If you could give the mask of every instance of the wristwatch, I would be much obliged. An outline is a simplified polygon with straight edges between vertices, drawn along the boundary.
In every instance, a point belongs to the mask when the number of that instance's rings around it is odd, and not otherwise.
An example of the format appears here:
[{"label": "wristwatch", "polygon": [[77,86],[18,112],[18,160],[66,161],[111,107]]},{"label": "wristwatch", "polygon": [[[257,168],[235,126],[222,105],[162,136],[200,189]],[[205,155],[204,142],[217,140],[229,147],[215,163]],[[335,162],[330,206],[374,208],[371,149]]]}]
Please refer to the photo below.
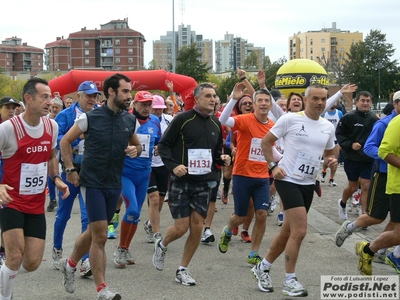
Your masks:
[{"label": "wristwatch", "polygon": [[66,168],[65,171],[66,174],[71,174],[73,172],[77,172],[77,169],[75,168]]},{"label": "wristwatch", "polygon": [[59,174],[55,174],[53,177],[53,181],[52,179],[53,183],[55,183],[55,179],[57,178],[61,179],[62,182],[62,179],[60,174]]},{"label": "wristwatch", "polygon": [[268,165],[269,171],[271,171],[271,173],[273,169],[279,165],[275,162],[269,162]]}]

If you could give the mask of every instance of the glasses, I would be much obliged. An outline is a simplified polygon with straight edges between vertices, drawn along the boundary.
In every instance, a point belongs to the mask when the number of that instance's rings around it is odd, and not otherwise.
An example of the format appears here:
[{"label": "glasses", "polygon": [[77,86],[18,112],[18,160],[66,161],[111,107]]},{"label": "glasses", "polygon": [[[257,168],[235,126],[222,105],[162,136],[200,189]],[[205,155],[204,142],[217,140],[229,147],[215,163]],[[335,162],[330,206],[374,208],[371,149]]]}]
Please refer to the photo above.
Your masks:
[{"label": "glasses", "polygon": [[242,106],[251,105],[254,103],[250,102],[243,102],[241,105]]}]

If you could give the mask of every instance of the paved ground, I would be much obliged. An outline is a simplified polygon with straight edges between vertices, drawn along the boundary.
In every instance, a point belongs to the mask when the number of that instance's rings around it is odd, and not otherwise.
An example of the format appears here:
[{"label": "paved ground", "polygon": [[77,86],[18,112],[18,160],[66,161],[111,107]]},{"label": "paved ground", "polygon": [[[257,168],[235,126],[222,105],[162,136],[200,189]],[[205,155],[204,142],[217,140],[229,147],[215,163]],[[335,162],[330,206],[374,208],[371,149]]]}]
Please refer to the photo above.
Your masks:
[{"label": "paved ground", "polygon": [[[157,271],[152,265],[153,245],[145,242],[144,222],[147,218],[146,204],[143,209],[142,220],[130,248],[136,260],[136,264],[125,269],[115,269],[112,259],[118,240],[109,240],[106,246],[107,256],[106,278],[110,288],[120,291],[125,299],[287,299],[280,293],[284,278],[283,258],[281,256],[273,265],[271,275],[276,292],[270,294],[262,293],[250,273],[250,268],[245,264],[250,246],[240,241],[240,237],[234,237],[231,246],[226,254],[222,254],[218,251],[216,243],[209,245],[201,245],[189,267],[198,285],[191,287],[186,287],[174,282],[175,272],[180,262],[184,238],[169,245],[164,272]],[[356,241],[363,239],[371,240],[381,231],[384,225],[376,226],[352,235],[340,249],[334,243],[334,235],[341,223],[337,215],[337,202],[346,183],[343,171],[340,167],[336,179],[338,187],[329,187],[327,183],[322,185],[323,193],[321,198],[315,197],[309,214],[308,233],[302,245],[296,273],[301,283],[308,288],[309,294],[308,299],[320,299],[320,275],[357,275],[357,259],[354,253],[354,245]],[[92,279],[82,279],[76,276],[76,290],[74,294],[66,293],[61,284],[61,273],[52,268],[51,256],[54,213],[46,213],[48,225],[46,248],[42,265],[35,273],[18,275],[14,299],[96,299],[95,287]],[[70,254],[75,240],[80,230],[78,205],[76,205],[66,231],[64,242],[64,256]],[[219,201],[217,203],[218,210],[212,228],[217,239],[233,210],[233,200],[226,205]],[[280,228],[275,225],[277,210],[267,219],[267,228],[259,254],[264,255],[272,239]],[[374,274],[383,275],[396,275],[390,266],[373,263]],[[167,205],[162,212],[162,234],[172,222]],[[350,219],[355,219],[356,215],[349,214]]]}]

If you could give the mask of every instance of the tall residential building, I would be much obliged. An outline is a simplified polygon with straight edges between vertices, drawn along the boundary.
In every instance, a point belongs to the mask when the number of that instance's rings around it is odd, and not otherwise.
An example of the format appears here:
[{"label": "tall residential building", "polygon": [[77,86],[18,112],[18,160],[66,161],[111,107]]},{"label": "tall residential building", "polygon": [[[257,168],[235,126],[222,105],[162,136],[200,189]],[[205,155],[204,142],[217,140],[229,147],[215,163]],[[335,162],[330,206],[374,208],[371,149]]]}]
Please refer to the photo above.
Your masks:
[{"label": "tall residential building", "polygon": [[254,51],[257,56],[257,63],[254,67],[257,69],[263,68],[262,67],[265,55],[265,48],[261,47],[255,47],[253,44],[249,43],[244,39],[240,37],[234,37],[234,35],[227,32],[226,33],[223,40],[215,41],[215,64],[217,73],[229,71],[234,71],[238,68],[244,68],[246,58]]},{"label": "tall residential building", "polygon": [[341,30],[336,28],[336,22],[332,22],[332,28],[323,28],[318,31],[309,31],[295,34],[289,38],[289,59],[297,59],[297,58],[314,60],[318,62],[330,59],[336,60],[344,57],[345,53],[349,52],[351,45],[363,40],[363,34],[359,32],[351,32],[348,30]]},{"label": "tall residential building", "polygon": [[[80,32],[71,33],[68,38],[70,45],[70,57],[69,64],[62,65],[69,67],[65,70],[80,68],[101,68],[105,70],[136,70],[144,68],[144,46],[145,38],[141,33],[129,28],[127,17],[123,20],[113,20],[100,26],[100,30],[82,28]],[[52,61],[49,53],[59,51],[65,46],[57,41],[46,45],[46,50],[49,55],[49,69],[61,69],[56,67],[54,60]]]},{"label": "tall residential building", "polygon": [[197,48],[202,55],[199,62],[206,63],[209,67],[213,65],[213,41],[208,39],[204,40],[202,35],[196,35],[196,32],[191,30],[191,26],[187,24],[186,28],[183,24],[178,26],[178,31],[175,32],[175,47],[173,47],[173,31],[168,31],[166,36],[161,36],[159,40],[153,41],[153,55],[154,67],[157,69],[161,69],[170,70],[170,66],[172,65],[172,52],[175,48],[175,57],[177,57],[180,50],[184,47],[189,47],[193,44],[195,44]]},{"label": "tall residential building", "polygon": [[70,61],[71,57],[70,52],[70,41],[62,36],[63,37],[57,37],[55,42],[52,42],[45,45],[46,52],[45,57],[45,65],[47,66],[47,70],[51,71],[70,70],[71,68]]},{"label": "tall residential building", "polygon": [[0,66],[5,72],[12,71],[34,72],[43,70],[43,59],[44,53],[43,49],[42,49],[27,45],[27,43],[22,43],[22,39],[15,36],[11,38],[7,38],[1,43],[0,48]]}]

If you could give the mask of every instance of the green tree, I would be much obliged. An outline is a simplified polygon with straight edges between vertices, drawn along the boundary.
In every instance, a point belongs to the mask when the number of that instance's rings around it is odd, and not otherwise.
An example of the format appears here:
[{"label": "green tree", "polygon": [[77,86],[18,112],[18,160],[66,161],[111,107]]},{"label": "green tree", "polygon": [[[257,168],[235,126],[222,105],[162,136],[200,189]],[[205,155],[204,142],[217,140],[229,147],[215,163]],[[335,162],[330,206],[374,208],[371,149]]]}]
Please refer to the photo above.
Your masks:
[{"label": "green tree", "polygon": [[273,89],[275,86],[275,78],[278,71],[281,66],[287,62],[286,57],[282,57],[272,63],[266,64],[267,69],[264,69],[265,74],[266,78],[266,84],[268,88],[269,89]]},{"label": "green tree", "polygon": [[9,94],[10,90],[10,86],[12,83],[12,79],[8,76],[4,74],[0,74],[0,98],[7,95],[7,96],[11,96]]},{"label": "green tree", "polygon": [[148,68],[146,69],[151,70],[155,70],[156,63],[155,60],[153,60],[148,63]]},{"label": "green tree", "polygon": [[331,84],[336,84],[340,87],[347,83],[344,72],[345,63],[346,63],[345,59],[345,55],[344,51],[339,51],[341,52],[336,51],[332,53],[328,51],[327,53],[323,53],[321,57],[318,56],[317,59],[318,63],[324,68],[328,75],[329,80]]},{"label": "green tree", "polygon": [[244,69],[249,70],[253,69],[257,69],[258,63],[258,57],[257,55],[253,50],[244,61]]},{"label": "green tree", "polygon": [[192,77],[198,82],[205,82],[207,79],[207,75],[212,68],[213,67],[207,67],[207,63],[200,63],[201,54],[194,43],[189,47],[183,47],[179,52],[177,58],[176,73]]},{"label": "green tree", "polygon": [[374,97],[374,103],[378,102],[379,98],[388,100],[391,93],[397,90],[400,82],[400,71],[397,59],[392,59],[395,51],[392,44],[386,42],[386,35],[379,30],[371,30],[365,41],[361,41],[351,46],[345,62],[344,71],[345,76],[348,82],[356,83],[358,86],[358,90],[365,90],[370,92]]}]

